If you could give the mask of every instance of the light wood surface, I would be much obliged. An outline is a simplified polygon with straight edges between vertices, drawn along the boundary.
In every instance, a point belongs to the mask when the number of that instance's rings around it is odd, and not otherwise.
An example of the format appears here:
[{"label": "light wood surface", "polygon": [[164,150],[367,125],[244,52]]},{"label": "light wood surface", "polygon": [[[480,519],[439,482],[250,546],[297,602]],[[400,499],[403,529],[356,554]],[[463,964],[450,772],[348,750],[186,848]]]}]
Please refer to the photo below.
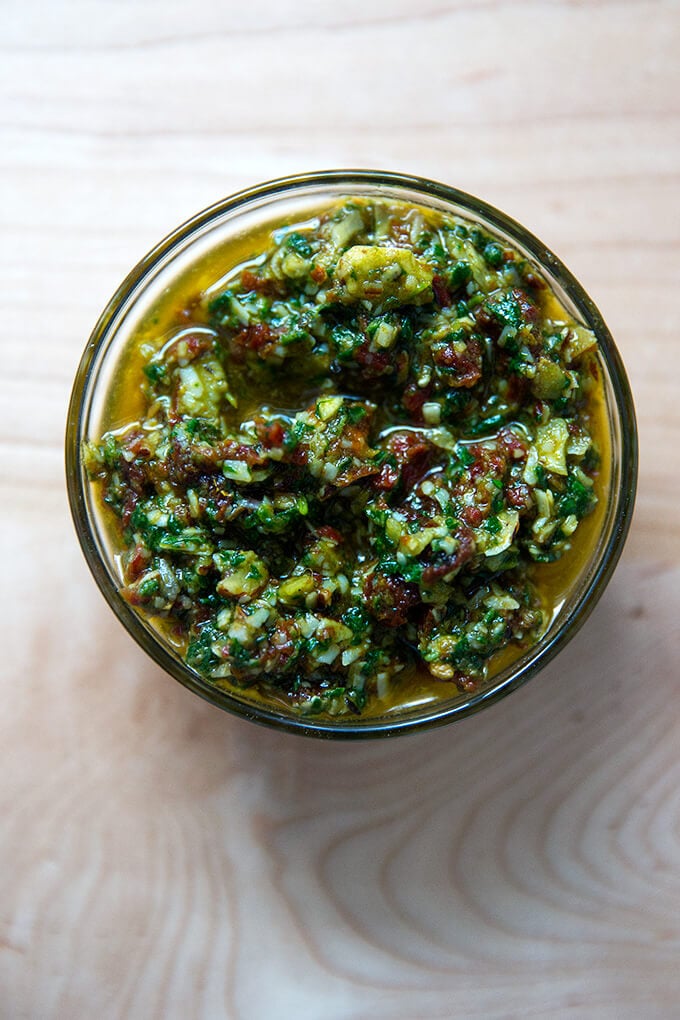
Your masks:
[{"label": "light wood surface", "polygon": [[[680,5],[670,2],[368,2],[320,3],[38,2],[4,0],[0,38],[2,385],[2,705],[0,711],[0,1017],[5,1018],[212,1018],[308,1020],[528,1017],[673,1018],[680,1011],[680,472],[679,467]],[[640,491],[632,533],[621,564],[597,611],[566,651],[536,680],[488,712],[438,732],[383,743],[331,746],[269,732],[213,710],[159,672],[123,632],[97,592],[77,546],[66,507],[61,439],[70,384],[90,328],[125,273],[160,237],[193,212],[241,186],[299,170],[352,165],[401,169],[441,179],[485,198],[523,222],[563,257],[602,309],[629,368],[641,429]]]}]

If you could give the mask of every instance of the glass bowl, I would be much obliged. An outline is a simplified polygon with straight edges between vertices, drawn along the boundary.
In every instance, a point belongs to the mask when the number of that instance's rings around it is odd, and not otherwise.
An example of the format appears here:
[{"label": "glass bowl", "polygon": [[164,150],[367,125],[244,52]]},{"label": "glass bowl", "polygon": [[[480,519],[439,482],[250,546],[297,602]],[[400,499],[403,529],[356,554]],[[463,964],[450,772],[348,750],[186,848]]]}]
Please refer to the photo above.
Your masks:
[{"label": "glass bowl", "polygon": [[[187,688],[217,706],[242,717],[288,731],[325,738],[390,736],[463,718],[493,703],[535,676],[579,630],[605,589],[622,551],[632,515],[637,477],[637,438],[634,407],[623,364],[610,333],[594,303],[560,260],[520,224],[482,201],[453,188],[421,178],[388,172],[337,170],[301,175],[269,182],[220,201],[179,227],[140,261],[113,295],[96,325],[81,360],[71,397],[66,434],[66,474],[71,511],[82,549],[99,588],[122,624],[154,661]],[[572,585],[543,637],[509,666],[493,676],[479,692],[393,709],[382,716],[323,718],[297,715],[267,704],[246,691],[231,693],[213,686],[188,666],[145,618],[120,596],[121,577],[114,548],[80,459],[81,442],[99,435],[109,393],[122,353],[133,331],[161,296],[168,283],[210,251],[267,223],[290,217],[300,219],[316,207],[347,196],[363,196],[411,202],[477,221],[537,264],[569,314],[595,332],[598,341],[610,442],[610,469],[600,526],[589,558]]]}]

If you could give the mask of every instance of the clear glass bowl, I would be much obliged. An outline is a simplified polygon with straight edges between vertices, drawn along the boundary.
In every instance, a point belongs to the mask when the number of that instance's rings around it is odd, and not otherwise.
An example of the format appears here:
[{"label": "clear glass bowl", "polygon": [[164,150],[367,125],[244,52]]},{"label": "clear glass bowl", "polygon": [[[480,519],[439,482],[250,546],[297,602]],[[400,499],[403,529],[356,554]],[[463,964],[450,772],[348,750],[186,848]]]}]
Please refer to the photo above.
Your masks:
[{"label": "clear glass bowl", "polygon": [[[478,199],[450,187],[421,178],[384,172],[339,170],[302,175],[270,182],[234,195],[200,213],[169,235],[132,270],[109,302],[92,333],[79,366],[69,408],[66,436],[66,473],[71,510],[80,543],[95,580],[116,616],[141,647],[164,669],[186,687],[218,707],[254,721],[293,732],[327,738],[387,736],[453,721],[488,706],[535,676],[577,632],[601,596],[622,551],[632,515],[637,477],[637,438],[634,405],[623,365],[610,333],[594,303],[560,260],[520,224]],[[83,470],[80,454],[82,440],[100,436],[107,398],[124,349],[132,333],[172,280],[208,252],[271,221],[299,220],[314,207],[350,195],[407,201],[475,220],[536,263],[570,315],[596,333],[604,385],[611,450],[611,471],[601,529],[590,557],[541,640],[474,695],[461,695],[375,716],[331,719],[299,716],[267,705],[244,692],[232,694],[213,686],[185,664],[147,620],[124,601],[119,592],[121,580],[115,553],[93,490]]]}]

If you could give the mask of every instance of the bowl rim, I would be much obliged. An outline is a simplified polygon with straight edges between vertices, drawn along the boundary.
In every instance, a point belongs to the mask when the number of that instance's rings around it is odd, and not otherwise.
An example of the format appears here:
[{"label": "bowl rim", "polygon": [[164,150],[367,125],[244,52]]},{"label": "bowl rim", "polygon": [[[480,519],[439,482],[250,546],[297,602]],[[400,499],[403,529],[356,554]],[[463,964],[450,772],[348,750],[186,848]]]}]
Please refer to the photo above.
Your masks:
[{"label": "bowl rim", "polygon": [[[637,485],[638,463],[637,423],[631,390],[621,356],[597,306],[561,260],[523,225],[488,203],[459,189],[420,176],[372,169],[332,169],[281,177],[241,190],[208,206],[170,232],[133,267],[109,300],[92,330],[77,370],[68,408],[65,438],[65,468],[69,504],[79,543],[94,579],[113,612],[131,636],[162,669],[203,699],[230,713],[278,730],[327,739],[365,739],[417,732],[470,716],[515,691],[551,662],[581,628],[599,600],[619,560],[630,527]],[[579,591],[572,611],[550,634],[551,628],[518,662],[499,672],[500,681],[467,698],[446,707],[446,702],[431,702],[432,710],[412,717],[386,716],[354,721],[333,722],[313,717],[287,715],[262,705],[243,702],[223,689],[209,686],[143,625],[137,613],[120,596],[100,556],[91,532],[80,453],[83,419],[97,355],[107,339],[110,325],[128,298],[147,276],[174,248],[222,216],[256,201],[327,186],[362,186],[400,188],[460,208],[464,217],[480,218],[518,242],[557,281],[597,337],[599,352],[606,365],[620,431],[620,479],[609,537],[583,589]]]}]

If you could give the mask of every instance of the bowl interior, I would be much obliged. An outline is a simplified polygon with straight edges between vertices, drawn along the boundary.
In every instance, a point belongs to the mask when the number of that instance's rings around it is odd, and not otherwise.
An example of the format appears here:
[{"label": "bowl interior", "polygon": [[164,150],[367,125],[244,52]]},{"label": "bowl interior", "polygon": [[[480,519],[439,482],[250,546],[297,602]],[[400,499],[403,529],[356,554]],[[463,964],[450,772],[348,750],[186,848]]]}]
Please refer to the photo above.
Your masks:
[{"label": "bowl interior", "polygon": [[[67,478],[71,507],[81,545],[99,587],[121,622],[157,663],[187,687],[214,704],[255,721],[318,736],[377,736],[437,724],[475,712],[521,685],[551,659],[583,623],[609,579],[625,540],[634,500],[637,460],[635,417],[628,383],[615,344],[595,305],[560,261],[523,227],[481,201],[441,185],[399,175],[348,171],[305,176],[265,185],[225,200],[183,225],[141,261],[116,292],[93,331],[77,375],[70,406],[66,442]],[[538,264],[564,308],[574,319],[596,332],[604,391],[609,449],[602,451],[604,465],[600,509],[589,558],[555,610],[552,621],[541,640],[473,695],[410,704],[379,716],[327,719],[302,716],[274,708],[254,692],[231,693],[210,684],[184,663],[151,622],[122,599],[119,593],[122,576],[120,559],[95,494],[84,473],[79,453],[82,440],[96,438],[103,430],[109,398],[127,343],[154,311],[170,282],[182,275],[191,280],[192,267],[212,253],[234,244],[265,224],[302,220],[333,200],[352,195],[372,196],[424,205],[475,221]]]}]

